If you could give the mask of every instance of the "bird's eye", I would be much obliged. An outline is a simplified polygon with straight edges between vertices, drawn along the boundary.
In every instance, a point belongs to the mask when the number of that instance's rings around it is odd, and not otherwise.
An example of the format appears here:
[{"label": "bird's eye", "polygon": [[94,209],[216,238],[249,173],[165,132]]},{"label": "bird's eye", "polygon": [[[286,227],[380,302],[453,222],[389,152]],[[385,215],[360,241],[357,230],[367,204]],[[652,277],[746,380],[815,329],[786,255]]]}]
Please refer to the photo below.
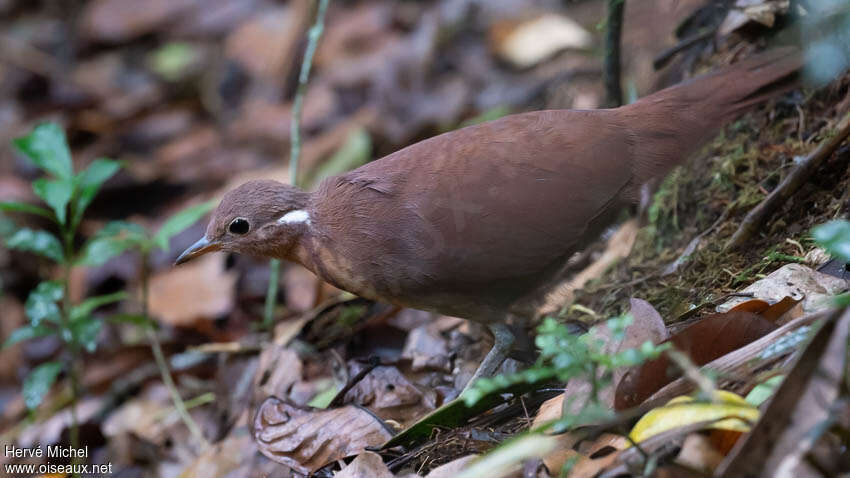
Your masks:
[{"label": "bird's eye", "polygon": [[249,231],[250,227],[249,223],[246,219],[242,218],[235,218],[228,227],[229,232],[235,234],[241,235],[245,234]]}]

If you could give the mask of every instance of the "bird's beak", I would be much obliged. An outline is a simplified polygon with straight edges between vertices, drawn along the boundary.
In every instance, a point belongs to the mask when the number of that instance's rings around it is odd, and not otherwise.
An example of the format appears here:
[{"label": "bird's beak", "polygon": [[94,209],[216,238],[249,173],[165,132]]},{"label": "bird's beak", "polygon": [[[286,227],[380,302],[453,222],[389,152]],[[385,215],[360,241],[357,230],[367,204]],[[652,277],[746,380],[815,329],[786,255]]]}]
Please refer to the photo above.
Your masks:
[{"label": "bird's beak", "polygon": [[182,253],[178,257],[175,262],[175,265],[179,265],[201,255],[211,252],[217,251],[221,249],[220,243],[210,241],[205,237],[202,238],[189,247]]}]

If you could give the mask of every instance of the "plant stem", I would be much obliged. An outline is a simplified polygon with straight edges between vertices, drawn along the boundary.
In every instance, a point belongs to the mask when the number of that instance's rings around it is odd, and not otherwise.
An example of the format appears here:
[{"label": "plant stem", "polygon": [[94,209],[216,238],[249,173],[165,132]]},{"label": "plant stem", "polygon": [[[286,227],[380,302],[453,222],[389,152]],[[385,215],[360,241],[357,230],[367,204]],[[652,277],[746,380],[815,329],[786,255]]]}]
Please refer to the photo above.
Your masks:
[{"label": "plant stem", "polygon": [[[300,126],[305,96],[314,55],[319,41],[322,35],[324,28],[325,15],[329,4],[329,0],[319,0],[315,20],[308,32],[308,40],[301,66],[298,83],[293,103],[292,118],[290,127],[291,135],[289,170],[290,184],[298,186],[298,165],[301,147],[301,134]],[[272,328],[274,317],[274,308],[277,302],[277,297],[280,275],[280,262],[277,258],[270,261],[270,275],[265,304],[263,324],[265,328]]]},{"label": "plant stem", "polygon": [[277,303],[277,297],[279,282],[281,263],[279,259],[271,259],[269,265],[270,269],[270,273],[264,309],[263,327],[268,330],[271,329],[274,323],[274,309]]},{"label": "plant stem", "polygon": [[149,283],[149,252],[145,251],[141,255],[141,266],[140,264],[142,291],[142,313],[147,322],[146,330],[154,358],[161,375],[163,383],[169,391],[173,404],[183,422],[202,450],[209,446],[200,429],[189,413],[185,404],[172,378],[168,363],[162,350],[161,344],[148,313]]},{"label": "plant stem", "polygon": [[[62,227],[62,234],[64,249],[63,273],[62,280],[63,294],[61,312],[62,327],[70,336],[69,345],[71,356],[68,373],[71,384],[71,426],[69,440],[71,448],[79,449],[79,424],[77,412],[78,400],[81,394],[79,374],[80,355],[78,342],[74,336],[71,321],[71,306],[70,289],[71,271],[73,259],[73,231],[66,227]],[[78,464],[78,458],[72,458],[72,464]]]}]

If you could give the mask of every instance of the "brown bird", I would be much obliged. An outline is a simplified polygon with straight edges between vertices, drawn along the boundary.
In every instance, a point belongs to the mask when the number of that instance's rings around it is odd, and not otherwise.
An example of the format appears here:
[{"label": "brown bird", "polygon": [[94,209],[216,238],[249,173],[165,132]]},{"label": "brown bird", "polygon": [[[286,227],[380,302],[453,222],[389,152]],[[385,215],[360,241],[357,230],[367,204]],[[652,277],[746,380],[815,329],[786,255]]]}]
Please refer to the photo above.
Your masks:
[{"label": "brown bird", "polygon": [[649,180],[662,177],[741,111],[791,87],[802,62],[796,49],[782,48],[758,55],[716,72],[670,87],[623,107],[591,111],[557,110],[522,113],[449,132],[420,142],[347,173],[326,179],[312,193],[270,180],[249,181],[226,194],[214,212],[204,237],[180,255],[177,264],[205,253],[220,250],[284,259],[299,263],[333,285],[366,298],[486,323],[496,342],[469,383],[479,377],[492,375],[510,351],[515,338],[505,321],[510,312],[523,312],[523,306],[562,270],[571,254],[593,240],[626,205],[638,201],[640,187]]}]

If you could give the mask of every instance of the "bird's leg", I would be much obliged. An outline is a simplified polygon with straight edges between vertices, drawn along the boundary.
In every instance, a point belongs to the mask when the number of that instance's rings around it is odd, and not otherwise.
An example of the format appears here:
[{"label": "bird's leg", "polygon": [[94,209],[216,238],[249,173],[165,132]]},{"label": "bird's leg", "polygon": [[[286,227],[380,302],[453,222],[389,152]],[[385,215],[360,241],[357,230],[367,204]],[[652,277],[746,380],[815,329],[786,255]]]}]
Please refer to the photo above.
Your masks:
[{"label": "bird's leg", "polygon": [[492,376],[503,362],[510,352],[515,339],[514,334],[506,324],[502,323],[493,323],[488,326],[494,337],[494,345],[485,357],[472,377],[466,385],[461,395],[469,389],[479,378]]}]

